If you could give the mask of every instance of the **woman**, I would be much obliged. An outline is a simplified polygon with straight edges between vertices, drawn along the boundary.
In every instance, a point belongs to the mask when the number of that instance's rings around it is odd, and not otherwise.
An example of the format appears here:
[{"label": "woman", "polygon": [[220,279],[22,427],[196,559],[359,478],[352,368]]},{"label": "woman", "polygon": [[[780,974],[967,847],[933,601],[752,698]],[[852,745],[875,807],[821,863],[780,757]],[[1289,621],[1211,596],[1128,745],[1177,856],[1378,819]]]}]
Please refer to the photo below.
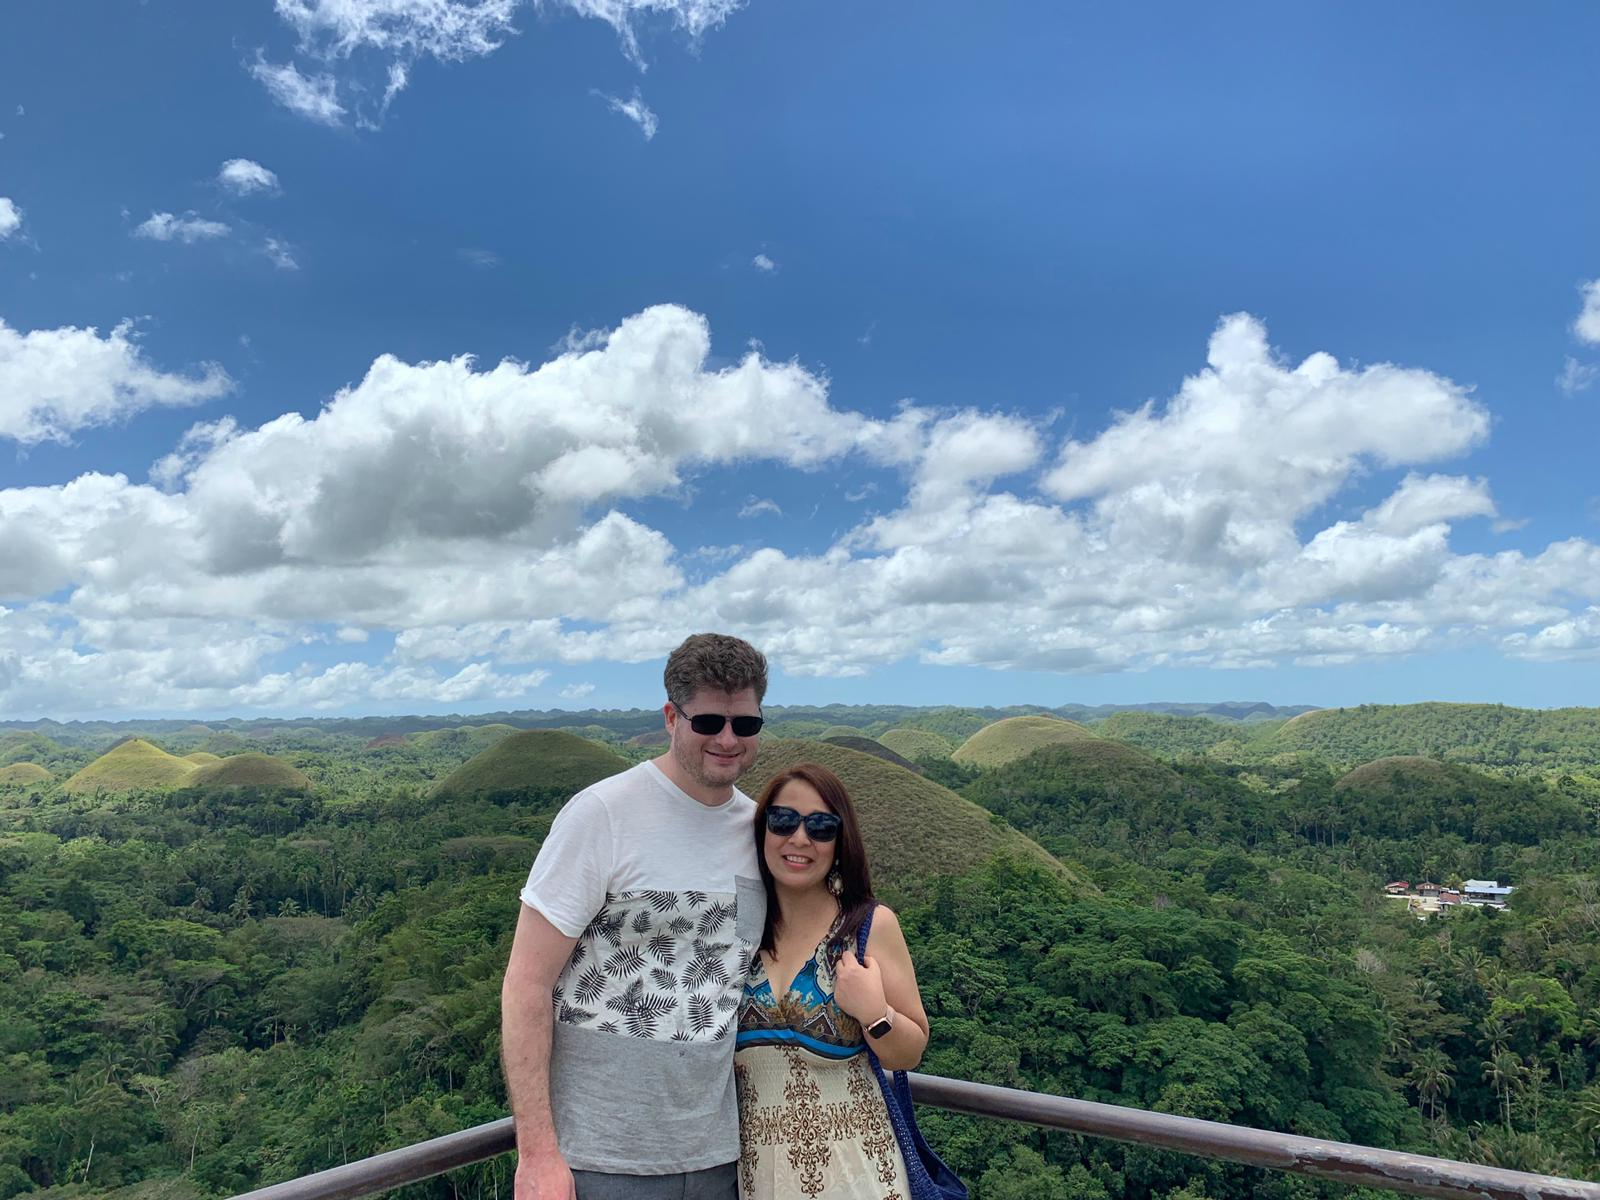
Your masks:
[{"label": "woman", "polygon": [[[801,763],[774,776],[757,803],[755,833],[758,863],[767,893],[767,917],[760,950],[752,963],[740,1010],[735,1063],[741,1127],[740,1200],[784,1200],[825,1195],[830,1200],[902,1200],[909,1195],[905,1166],[865,1051],[869,1044],[885,1070],[910,1069],[919,1063],[929,1031],[908,948],[893,911],[876,903],[853,804],[840,779],[822,766]],[[871,918],[865,961],[856,961],[857,932]]]}]

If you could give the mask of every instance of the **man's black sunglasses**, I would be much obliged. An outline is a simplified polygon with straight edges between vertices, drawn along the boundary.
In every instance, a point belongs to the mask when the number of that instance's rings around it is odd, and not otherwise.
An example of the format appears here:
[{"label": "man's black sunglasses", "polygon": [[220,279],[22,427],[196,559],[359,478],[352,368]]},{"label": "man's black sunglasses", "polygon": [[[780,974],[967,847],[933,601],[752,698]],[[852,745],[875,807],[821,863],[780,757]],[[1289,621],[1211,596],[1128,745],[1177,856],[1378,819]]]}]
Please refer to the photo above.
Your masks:
[{"label": "man's black sunglasses", "polygon": [[814,812],[803,817],[797,810],[786,806],[770,805],[765,812],[766,827],[769,832],[780,837],[786,837],[794,833],[803,822],[809,839],[818,842],[833,841],[838,835],[842,822],[839,816],[830,812]]},{"label": "man's black sunglasses", "polygon": [[703,736],[713,736],[719,734],[726,724],[731,724],[734,735],[743,738],[752,737],[758,734],[764,724],[764,718],[760,716],[741,715],[729,717],[722,714],[706,713],[691,715],[685,712],[675,701],[673,705],[681,715],[688,720],[690,727],[695,734]]}]

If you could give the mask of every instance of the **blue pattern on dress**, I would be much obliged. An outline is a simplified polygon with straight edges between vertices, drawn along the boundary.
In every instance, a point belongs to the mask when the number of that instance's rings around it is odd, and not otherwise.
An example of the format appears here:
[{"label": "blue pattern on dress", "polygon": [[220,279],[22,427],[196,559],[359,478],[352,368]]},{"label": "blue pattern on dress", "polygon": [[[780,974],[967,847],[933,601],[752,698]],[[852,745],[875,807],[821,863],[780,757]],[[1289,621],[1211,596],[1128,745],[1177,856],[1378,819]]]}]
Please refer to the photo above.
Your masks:
[{"label": "blue pattern on dress", "polygon": [[834,930],[830,930],[798,973],[782,1000],[775,998],[764,960],[756,953],[743,994],[735,1048],[763,1045],[796,1045],[828,1059],[847,1059],[866,1050],[866,1041],[859,1023],[836,1005],[832,991],[833,973],[827,954]]}]

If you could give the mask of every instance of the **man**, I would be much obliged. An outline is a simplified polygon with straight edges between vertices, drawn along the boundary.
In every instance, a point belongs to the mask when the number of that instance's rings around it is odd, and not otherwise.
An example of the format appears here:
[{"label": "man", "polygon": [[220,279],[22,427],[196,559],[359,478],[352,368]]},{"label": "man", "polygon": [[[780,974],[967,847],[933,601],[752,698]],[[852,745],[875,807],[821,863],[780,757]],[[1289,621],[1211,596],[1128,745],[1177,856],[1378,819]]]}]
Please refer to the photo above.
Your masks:
[{"label": "man", "polygon": [[755,857],[753,802],[733,785],[755,761],[767,675],[765,657],[746,642],[726,635],[700,634],[689,638],[667,658],[663,712],[670,745],[663,755],[577,793],[559,813],[528,877],[502,992],[503,1065],[516,1126],[518,1154],[513,1200],[734,1200],[739,1140],[732,1066],[736,1013],[746,970],[764,926],[765,896]]}]

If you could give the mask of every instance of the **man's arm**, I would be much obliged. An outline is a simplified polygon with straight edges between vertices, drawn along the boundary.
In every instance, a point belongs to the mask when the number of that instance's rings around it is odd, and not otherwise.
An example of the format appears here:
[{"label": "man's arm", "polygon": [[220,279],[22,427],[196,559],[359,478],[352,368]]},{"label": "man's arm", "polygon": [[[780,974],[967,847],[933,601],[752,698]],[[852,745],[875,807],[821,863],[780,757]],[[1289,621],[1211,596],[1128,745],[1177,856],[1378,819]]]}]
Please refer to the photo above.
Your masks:
[{"label": "man's arm", "polygon": [[537,910],[523,903],[502,987],[502,1052],[504,1076],[515,1122],[518,1157],[513,1200],[576,1200],[572,1175],[558,1147],[550,1111],[549,1074],[553,1021],[552,993],[556,979],[569,959],[577,939],[564,935]]}]

